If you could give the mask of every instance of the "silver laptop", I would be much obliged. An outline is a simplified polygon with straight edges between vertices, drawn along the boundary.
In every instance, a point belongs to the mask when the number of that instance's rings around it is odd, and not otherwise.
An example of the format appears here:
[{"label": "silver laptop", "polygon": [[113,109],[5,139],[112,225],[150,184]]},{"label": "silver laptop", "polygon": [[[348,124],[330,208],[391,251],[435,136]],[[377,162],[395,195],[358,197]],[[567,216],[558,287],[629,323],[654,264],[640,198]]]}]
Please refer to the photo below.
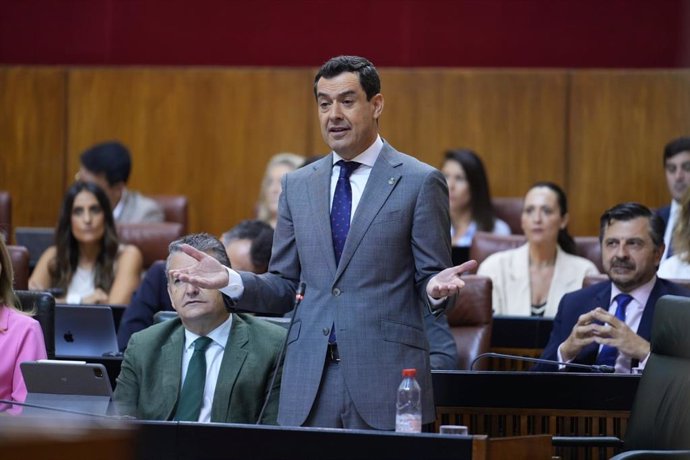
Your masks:
[{"label": "silver laptop", "polygon": [[15,240],[17,244],[25,247],[29,250],[30,263],[30,267],[34,267],[40,257],[47,248],[54,244],[54,235],[55,229],[51,227],[17,227],[15,230]]},{"label": "silver laptop", "polygon": [[109,306],[97,305],[73,305],[57,304],[55,310],[55,354],[59,357],[92,357],[117,356],[119,352],[112,310]]},{"label": "silver laptop", "polygon": [[23,413],[28,414],[46,415],[46,410],[51,410],[51,416],[61,413],[65,415],[84,414],[106,415],[109,409],[112,395],[112,387],[105,367],[101,364],[70,361],[42,360],[20,363],[21,370],[28,392],[26,402],[29,406],[24,408]]}]

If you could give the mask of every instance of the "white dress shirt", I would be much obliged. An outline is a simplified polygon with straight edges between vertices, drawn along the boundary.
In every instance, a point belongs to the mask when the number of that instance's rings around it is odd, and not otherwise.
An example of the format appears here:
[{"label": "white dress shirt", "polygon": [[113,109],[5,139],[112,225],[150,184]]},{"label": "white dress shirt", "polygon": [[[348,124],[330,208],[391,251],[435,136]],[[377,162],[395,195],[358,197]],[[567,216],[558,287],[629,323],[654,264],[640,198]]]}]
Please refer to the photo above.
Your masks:
[{"label": "white dress shirt", "polygon": [[[206,367],[206,377],[202,404],[198,421],[207,423],[211,421],[211,412],[216,385],[220,371],[225,349],[230,333],[232,322],[232,315],[229,315],[228,319],[207,335],[213,342],[205,349]],[[196,334],[186,329],[185,330],[185,344],[182,358],[181,389],[186,377],[189,364],[194,352],[194,341],[200,337]]]}]

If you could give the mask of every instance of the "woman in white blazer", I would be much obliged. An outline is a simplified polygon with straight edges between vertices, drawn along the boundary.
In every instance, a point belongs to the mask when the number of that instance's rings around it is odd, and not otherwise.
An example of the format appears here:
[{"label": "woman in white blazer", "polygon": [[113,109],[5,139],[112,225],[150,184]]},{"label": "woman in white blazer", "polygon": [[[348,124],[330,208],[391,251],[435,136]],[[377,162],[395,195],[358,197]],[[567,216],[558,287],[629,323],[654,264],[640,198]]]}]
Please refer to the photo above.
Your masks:
[{"label": "woman in white blazer", "polygon": [[575,242],[567,232],[568,214],[566,195],[558,185],[550,182],[537,182],[526,194],[522,216],[522,227],[528,242],[519,248],[500,252],[489,256],[479,267],[478,274],[491,277],[493,284],[493,309],[495,315],[534,316],[554,317],[563,294],[582,288],[583,277],[599,273],[594,263],[587,259],[575,255]]}]

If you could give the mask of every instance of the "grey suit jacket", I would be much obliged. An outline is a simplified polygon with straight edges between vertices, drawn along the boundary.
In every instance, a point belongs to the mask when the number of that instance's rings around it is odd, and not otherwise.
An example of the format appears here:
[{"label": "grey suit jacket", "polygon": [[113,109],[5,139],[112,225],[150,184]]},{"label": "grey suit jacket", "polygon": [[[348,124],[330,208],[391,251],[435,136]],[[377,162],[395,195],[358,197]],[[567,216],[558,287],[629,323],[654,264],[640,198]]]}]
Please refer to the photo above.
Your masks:
[{"label": "grey suit jacket", "polygon": [[[132,335],[123,360],[114,395],[114,400],[121,415],[132,415],[144,420],[170,420],[174,415],[181,384],[181,371],[184,342],[184,330],[179,317],[150,327]],[[245,314],[234,314],[231,330],[224,354],[213,400],[211,422],[255,423],[265,400],[275,364],[286,333],[285,329]],[[279,372],[262,423],[276,424],[280,377]]]},{"label": "grey suit jacket", "polygon": [[429,349],[422,317],[423,308],[427,308],[426,284],[433,275],[451,265],[447,185],[439,171],[385,144],[373,168],[353,219],[340,262],[336,268],[330,225],[330,190],[332,155],[287,175],[283,178],[278,220],[269,272],[262,275],[241,273],[245,289],[239,304],[240,308],[256,309],[256,305],[266,306],[264,311],[283,312],[291,308],[297,283],[301,280],[306,283],[306,295],[297,312],[289,338],[280,397],[279,424],[300,426],[307,419],[316,397],[324,367],[330,328],[335,323],[343,377],[349,393],[359,413],[370,426],[379,429],[394,429],[396,393],[403,368],[416,368],[418,380],[423,391],[423,419],[425,423],[435,419],[429,359]]},{"label": "grey suit jacket", "polygon": [[127,190],[122,212],[117,220],[118,223],[135,223],[164,222],[164,213],[161,207],[154,200],[143,195],[135,191]]}]

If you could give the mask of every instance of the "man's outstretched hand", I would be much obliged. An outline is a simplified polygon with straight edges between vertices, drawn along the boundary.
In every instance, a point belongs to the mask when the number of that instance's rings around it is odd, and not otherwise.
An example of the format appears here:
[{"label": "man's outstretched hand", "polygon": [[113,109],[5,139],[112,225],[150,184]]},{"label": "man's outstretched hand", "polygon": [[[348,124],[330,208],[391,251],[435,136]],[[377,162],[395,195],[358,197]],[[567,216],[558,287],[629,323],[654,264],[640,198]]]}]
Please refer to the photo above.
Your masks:
[{"label": "man's outstretched hand", "polygon": [[431,298],[438,299],[456,294],[465,284],[460,275],[465,272],[475,269],[478,263],[474,260],[471,260],[457,266],[450,267],[438,273],[428,281],[426,289],[427,293]]},{"label": "man's outstretched hand", "polygon": [[180,248],[185,253],[197,261],[197,262],[183,268],[170,270],[169,275],[172,279],[177,279],[201,288],[210,289],[219,289],[227,286],[229,279],[228,273],[225,267],[217,260],[213,257],[187,244],[183,244]]}]

